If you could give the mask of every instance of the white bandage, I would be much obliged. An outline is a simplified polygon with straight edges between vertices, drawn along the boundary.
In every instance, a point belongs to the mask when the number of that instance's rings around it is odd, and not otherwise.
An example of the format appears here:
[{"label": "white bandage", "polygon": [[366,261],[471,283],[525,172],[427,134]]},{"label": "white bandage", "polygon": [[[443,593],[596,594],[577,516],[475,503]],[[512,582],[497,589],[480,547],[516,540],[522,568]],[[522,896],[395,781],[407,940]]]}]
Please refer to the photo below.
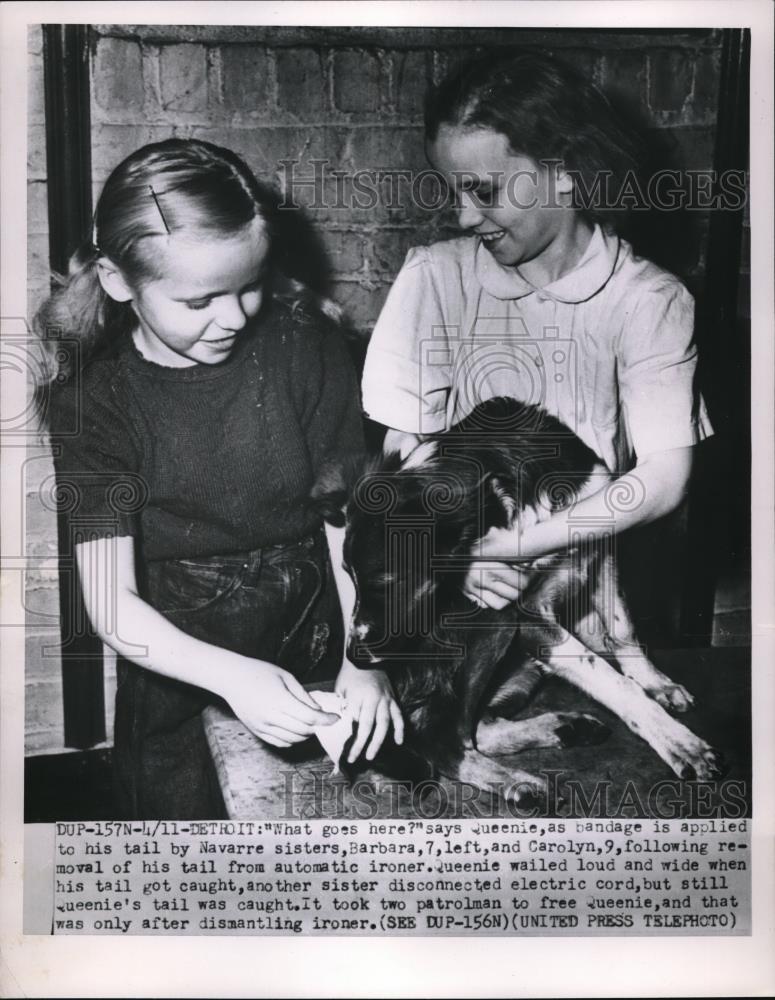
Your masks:
[{"label": "white bandage", "polygon": [[322,725],[314,728],[314,733],[326,753],[333,762],[334,766],[333,773],[338,773],[340,769],[340,762],[345,745],[352,738],[354,720],[341,696],[333,692],[315,691],[309,691],[311,696],[323,711],[339,715],[338,721],[330,725]]}]

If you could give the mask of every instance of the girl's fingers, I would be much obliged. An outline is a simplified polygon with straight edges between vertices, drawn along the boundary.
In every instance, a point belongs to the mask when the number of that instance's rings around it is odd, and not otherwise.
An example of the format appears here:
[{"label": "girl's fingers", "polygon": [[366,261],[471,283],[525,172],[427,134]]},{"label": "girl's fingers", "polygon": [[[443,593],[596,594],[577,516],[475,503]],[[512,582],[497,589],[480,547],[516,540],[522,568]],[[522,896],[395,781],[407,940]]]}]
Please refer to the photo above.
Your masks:
[{"label": "girl's fingers", "polygon": [[482,600],[486,606],[494,610],[502,610],[509,605],[508,604],[512,603],[512,599],[506,598],[492,592],[485,591],[480,594]]},{"label": "girl's fingers", "polygon": [[371,739],[365,753],[366,760],[372,761],[383,743],[389,727],[390,714],[385,703],[381,702],[377,709],[376,720]]},{"label": "girl's fingers", "polygon": [[318,705],[297,679],[287,672],[283,672],[283,681],[288,691],[300,702],[317,713],[321,711]]},{"label": "girl's fingers", "polygon": [[514,586],[509,583],[495,579],[496,580],[488,580],[482,587],[480,593],[484,594],[488,593],[496,595],[503,598],[508,601],[516,601],[522,592],[519,588]]},{"label": "girl's fingers", "polygon": [[296,735],[281,729],[274,727],[264,726],[255,730],[255,734],[262,740],[274,746],[281,747],[289,747],[294,743],[299,742],[301,738]]},{"label": "girl's fingers", "polygon": [[281,728],[298,737],[305,738],[312,735],[317,723],[310,724],[299,719],[289,712],[280,711],[272,725],[278,728]]},{"label": "girl's fingers", "polygon": [[401,711],[397,703],[391,699],[389,709],[391,719],[393,723],[394,735],[395,744],[402,745],[404,736],[404,722]]},{"label": "girl's fingers", "polygon": [[354,763],[360,755],[368,739],[374,724],[374,712],[368,710],[364,711],[364,706],[361,706],[360,713],[356,716],[357,720],[357,728],[356,737],[348,755],[348,763]]},{"label": "girl's fingers", "polygon": [[[308,695],[305,689],[289,674],[284,682],[289,698],[285,700],[282,709],[282,714],[287,718],[291,718],[304,725],[307,732],[316,726],[333,724],[340,717],[336,714],[322,711],[317,704]],[[298,691],[303,695],[303,699],[299,696]]]}]

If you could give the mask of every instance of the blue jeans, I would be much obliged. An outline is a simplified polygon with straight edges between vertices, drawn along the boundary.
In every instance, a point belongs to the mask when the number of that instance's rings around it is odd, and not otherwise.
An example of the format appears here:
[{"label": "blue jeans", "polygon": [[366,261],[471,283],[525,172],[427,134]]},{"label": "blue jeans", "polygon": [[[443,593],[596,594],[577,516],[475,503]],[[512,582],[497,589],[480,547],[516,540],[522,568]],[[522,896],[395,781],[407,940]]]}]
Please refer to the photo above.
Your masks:
[{"label": "blue jeans", "polygon": [[[343,659],[342,621],[323,530],[300,541],[227,556],[149,562],[142,586],[143,597],[180,630],[210,644],[282,666],[304,683],[318,682],[335,676]],[[120,658],[117,667],[114,761],[114,780],[119,818],[180,819],[222,818],[225,814],[219,785],[204,732],[201,714],[206,705],[218,703],[218,698],[207,690],[161,676]]]}]

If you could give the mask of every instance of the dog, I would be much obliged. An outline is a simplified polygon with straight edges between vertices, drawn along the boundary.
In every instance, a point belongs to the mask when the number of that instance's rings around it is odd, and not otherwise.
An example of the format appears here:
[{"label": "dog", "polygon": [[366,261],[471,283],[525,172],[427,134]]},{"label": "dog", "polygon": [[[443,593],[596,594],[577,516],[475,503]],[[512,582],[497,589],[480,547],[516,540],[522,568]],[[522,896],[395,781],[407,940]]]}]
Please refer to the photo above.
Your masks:
[{"label": "dog", "polygon": [[[579,521],[579,537],[568,549],[531,562],[530,582],[517,601],[500,610],[475,605],[462,591],[475,543],[493,527],[524,527],[575,504],[604,487],[615,492],[616,484],[595,454],[570,429],[538,407],[501,396],[483,403],[447,432],[430,436],[403,459],[396,452],[382,456],[359,478],[345,509],[344,562],[356,589],[356,603],[348,639],[348,656],[358,667],[384,669],[390,677],[406,722],[403,757],[413,756],[412,777],[441,775],[488,790],[513,789],[516,800],[546,797],[546,780],[502,764],[497,758],[529,748],[596,744],[607,737],[609,729],[590,714],[550,712],[516,720],[544,677],[555,676],[569,682],[618,715],[634,733],[643,738],[681,779],[711,780],[721,773],[721,756],[673,716],[691,708],[693,696],[658,670],[640,649],[618,580],[610,540],[587,542]],[[341,507],[329,492],[327,517],[341,525]]]}]

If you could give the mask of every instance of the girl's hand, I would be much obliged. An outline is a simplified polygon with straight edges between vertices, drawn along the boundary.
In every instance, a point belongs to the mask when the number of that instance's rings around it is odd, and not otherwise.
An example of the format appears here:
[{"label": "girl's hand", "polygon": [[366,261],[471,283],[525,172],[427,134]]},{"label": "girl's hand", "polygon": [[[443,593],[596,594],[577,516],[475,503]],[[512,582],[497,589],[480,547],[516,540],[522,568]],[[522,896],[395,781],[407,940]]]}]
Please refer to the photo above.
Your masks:
[{"label": "girl's hand", "polygon": [[286,747],[311,737],[314,726],[333,724],[340,716],[321,710],[299,682],[288,672],[271,663],[245,658],[245,670],[231,670],[224,696],[236,714],[249,730],[266,742],[279,747]]},{"label": "girl's hand", "polygon": [[527,571],[503,562],[474,561],[466,576],[463,586],[463,593],[476,604],[489,607],[495,610],[501,610],[509,604],[517,601],[528,583],[530,575]]},{"label": "girl's hand", "polygon": [[530,578],[528,567],[521,568],[516,564],[503,561],[486,561],[515,557],[518,553],[518,541],[513,529],[493,528],[473,546],[471,553],[475,558],[466,576],[463,586],[463,593],[476,604],[498,610],[519,599]]},{"label": "girl's hand", "polygon": [[346,660],[341,669],[334,688],[344,699],[357,725],[356,737],[348,755],[348,763],[353,763],[360,755],[370,737],[365,754],[366,760],[373,760],[384,740],[392,720],[395,744],[403,743],[404,727],[402,715],[393,693],[392,686],[386,674],[380,670],[360,670]]}]

